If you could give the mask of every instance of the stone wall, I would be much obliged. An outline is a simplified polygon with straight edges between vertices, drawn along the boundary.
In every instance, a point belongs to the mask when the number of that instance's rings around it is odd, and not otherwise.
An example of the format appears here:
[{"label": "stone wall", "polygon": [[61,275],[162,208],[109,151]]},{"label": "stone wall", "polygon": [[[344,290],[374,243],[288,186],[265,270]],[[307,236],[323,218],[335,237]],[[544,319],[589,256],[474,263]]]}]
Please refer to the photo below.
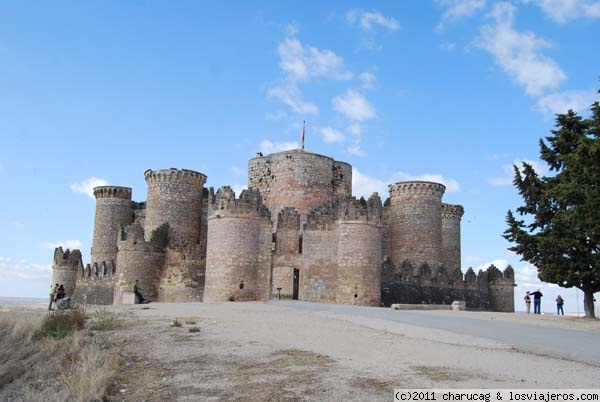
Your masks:
[{"label": "stone wall", "polygon": [[146,203],[145,226],[146,240],[148,241],[153,231],[164,224],[168,224],[172,230],[184,238],[191,244],[199,244],[200,240],[203,196],[203,186],[206,181],[206,175],[190,170],[166,169],[154,171],[149,169],[145,173],[145,177],[148,187],[148,194]]},{"label": "stone wall", "polygon": [[295,207],[300,214],[302,223],[306,220],[308,213],[323,203],[332,199],[336,193],[345,194],[351,191],[351,167],[345,163],[335,162],[332,158],[300,150],[291,150],[254,158],[249,161],[248,187],[260,190],[265,205],[269,208],[274,218],[285,207]]},{"label": "stone wall", "polygon": [[461,220],[464,213],[463,207],[459,205],[442,204],[442,265],[452,270],[456,269],[460,269],[461,263]]},{"label": "stone wall", "polygon": [[[241,194],[239,199],[235,199],[235,194],[230,187],[226,186],[218,190],[216,194],[210,196],[208,216],[208,236],[204,301],[251,300],[257,300],[264,297],[264,293],[269,291],[270,278],[263,275],[270,275],[270,261],[265,261],[265,255],[259,248],[266,247],[266,251],[270,256],[271,246],[270,216],[267,209],[263,206],[260,194],[257,190],[244,190]],[[266,281],[266,285],[257,281],[260,274],[261,282]],[[265,273],[265,264],[268,268]]]},{"label": "stone wall", "polygon": [[185,249],[168,247],[165,251],[165,257],[161,273],[158,300],[162,302],[197,302],[203,300],[206,260],[199,257],[199,252],[192,247]]},{"label": "stone wall", "polygon": [[77,283],[77,279],[83,270],[82,256],[80,250],[69,250],[63,251],[62,247],[55,248],[52,271],[52,284],[64,285],[66,296],[72,296],[75,290]]},{"label": "stone wall", "polygon": [[117,268],[114,292],[114,304],[123,304],[123,296],[132,292],[133,285],[137,279],[144,298],[153,301],[159,301],[158,291],[160,284],[164,260],[164,250],[167,241],[168,225],[157,228],[152,234],[149,241],[144,241],[144,229],[137,224],[132,224],[124,230],[118,243]]},{"label": "stone wall", "polygon": [[394,264],[401,264],[405,259],[416,265],[427,263],[435,272],[442,262],[442,222],[441,199],[446,188],[442,184],[427,182],[401,182],[389,186],[391,198],[390,198],[388,230],[389,240],[389,252]]},{"label": "stone wall", "polygon": [[300,299],[309,301],[334,303],[336,298],[337,286],[337,254],[338,234],[335,225],[331,224],[326,227],[320,228],[311,228],[304,231],[303,240],[303,251],[302,258],[303,264],[300,271]]},{"label": "stone wall", "polygon": [[94,187],[94,195],[96,199],[96,205],[91,255],[91,264],[98,263],[116,261],[117,249],[117,243],[120,227],[128,225],[133,222],[134,217],[133,206],[131,199],[132,189],[127,187],[107,186]]},{"label": "stone wall", "polygon": [[381,267],[382,261],[381,228],[373,224],[359,220],[357,221],[341,221],[337,227],[338,236],[337,259],[337,280],[336,303],[372,306],[379,306],[381,298]]}]

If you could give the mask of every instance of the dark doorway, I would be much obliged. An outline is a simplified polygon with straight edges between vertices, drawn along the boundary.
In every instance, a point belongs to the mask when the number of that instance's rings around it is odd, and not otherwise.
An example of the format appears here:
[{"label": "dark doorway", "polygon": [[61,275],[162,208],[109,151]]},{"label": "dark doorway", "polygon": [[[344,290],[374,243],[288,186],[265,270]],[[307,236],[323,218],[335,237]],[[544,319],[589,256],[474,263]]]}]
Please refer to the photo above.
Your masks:
[{"label": "dark doorway", "polygon": [[293,292],[292,299],[297,300],[298,300],[299,296],[299,271],[298,269],[294,269],[293,274]]}]

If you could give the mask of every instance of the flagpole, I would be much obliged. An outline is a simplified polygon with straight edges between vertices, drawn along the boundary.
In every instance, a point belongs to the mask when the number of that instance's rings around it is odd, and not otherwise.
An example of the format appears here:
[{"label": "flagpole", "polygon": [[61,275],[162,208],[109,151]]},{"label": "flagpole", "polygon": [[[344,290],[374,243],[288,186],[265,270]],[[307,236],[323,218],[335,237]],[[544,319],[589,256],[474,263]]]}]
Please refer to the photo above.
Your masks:
[{"label": "flagpole", "polygon": [[302,150],[304,150],[305,144],[305,119],[303,122],[302,140]]}]

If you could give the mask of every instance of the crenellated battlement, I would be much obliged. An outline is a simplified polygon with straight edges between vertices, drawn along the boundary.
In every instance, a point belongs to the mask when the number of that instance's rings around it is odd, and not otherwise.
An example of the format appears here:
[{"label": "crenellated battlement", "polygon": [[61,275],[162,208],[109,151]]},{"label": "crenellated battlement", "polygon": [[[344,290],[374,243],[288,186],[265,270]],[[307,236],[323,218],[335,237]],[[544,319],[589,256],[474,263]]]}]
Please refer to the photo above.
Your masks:
[{"label": "crenellated battlement", "polygon": [[116,273],[116,265],[114,261],[103,261],[100,263],[86,264],[85,268],[82,268],[79,274],[80,278],[78,279],[81,281],[92,280],[100,278],[112,278]]},{"label": "crenellated battlement", "polygon": [[174,183],[187,184],[202,187],[206,182],[207,176],[198,172],[186,169],[182,169],[170,168],[171,169],[153,170],[149,169],[144,172],[145,179],[148,184],[155,183]]},{"label": "crenellated battlement", "polygon": [[376,225],[380,225],[382,221],[382,207],[381,200],[378,193],[374,193],[367,201],[363,198],[357,199],[355,197],[341,196],[327,202],[310,212],[307,218],[307,228],[314,229],[325,229],[330,225],[338,221],[360,221]]},{"label": "crenellated battlement", "polygon": [[277,220],[277,228],[285,228],[296,229],[296,230],[300,228],[300,215],[296,209],[292,207],[285,207],[278,213]]},{"label": "crenellated battlement", "polygon": [[93,189],[93,193],[96,199],[105,198],[116,198],[128,200],[131,200],[132,196],[132,189],[128,187],[114,186],[98,186]]},{"label": "crenellated battlement", "polygon": [[82,259],[81,251],[77,249],[72,250],[66,249],[64,252],[62,247],[56,247],[54,254],[54,264],[53,268],[68,269],[76,270],[83,266]]},{"label": "crenellated battlement", "polygon": [[259,191],[255,189],[251,189],[243,190],[237,199],[235,193],[230,186],[222,186],[215,194],[213,189],[209,190],[208,213],[208,219],[227,217],[266,217],[270,218],[270,213],[266,206],[263,204],[261,195]]},{"label": "crenellated battlement", "polygon": [[464,210],[463,206],[459,205],[448,204],[442,203],[442,219],[453,220],[460,220],[464,214]]},{"label": "crenellated battlement", "polygon": [[442,184],[433,182],[421,181],[408,181],[406,182],[399,182],[388,186],[390,193],[391,199],[408,195],[414,196],[431,197],[441,198],[447,188]]},{"label": "crenellated battlement", "polygon": [[117,245],[119,251],[124,250],[130,250],[156,252],[162,251],[166,246],[169,239],[170,229],[168,224],[164,224],[152,231],[150,238],[147,242],[145,239],[145,231],[139,222],[137,222],[125,227],[121,227],[121,233]]}]

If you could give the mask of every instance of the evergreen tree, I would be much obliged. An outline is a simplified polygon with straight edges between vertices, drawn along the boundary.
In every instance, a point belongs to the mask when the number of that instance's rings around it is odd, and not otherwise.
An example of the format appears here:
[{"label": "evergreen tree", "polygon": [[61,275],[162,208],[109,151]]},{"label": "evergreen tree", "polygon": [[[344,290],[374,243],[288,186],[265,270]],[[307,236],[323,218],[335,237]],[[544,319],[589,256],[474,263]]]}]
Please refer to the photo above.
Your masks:
[{"label": "evergreen tree", "polygon": [[507,216],[508,229],[504,233],[504,238],[516,244],[509,249],[521,255],[522,259],[536,266],[540,280],[567,288],[576,287],[584,291],[584,308],[586,317],[594,317],[594,293],[600,291],[600,104],[596,101],[591,107],[592,117],[584,119],[572,111],[556,116],[556,128],[546,140],[540,139],[541,159],[549,165],[550,173],[546,176],[540,177],[530,164],[523,163],[522,167],[514,166],[515,174],[513,182],[525,202],[515,212],[524,219],[519,219],[509,210]]}]

